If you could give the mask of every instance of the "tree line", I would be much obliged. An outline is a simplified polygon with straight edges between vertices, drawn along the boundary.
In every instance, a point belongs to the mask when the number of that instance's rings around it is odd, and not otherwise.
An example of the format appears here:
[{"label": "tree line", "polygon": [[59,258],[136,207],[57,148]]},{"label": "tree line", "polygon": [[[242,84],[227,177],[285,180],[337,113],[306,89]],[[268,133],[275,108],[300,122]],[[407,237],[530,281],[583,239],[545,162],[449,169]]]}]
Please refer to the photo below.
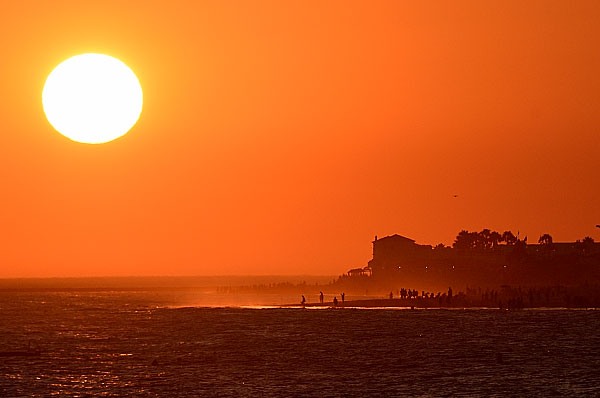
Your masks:
[{"label": "tree line", "polygon": [[[484,229],[479,232],[471,232],[467,230],[461,230],[456,237],[452,247],[456,249],[493,249],[503,243],[509,246],[527,246],[527,236],[522,241],[510,231],[505,231],[502,233],[488,229]],[[550,234],[545,233],[538,238],[538,243],[545,246],[551,246],[554,240]],[[575,242],[585,248],[594,244],[594,239],[588,236],[581,240]]]}]

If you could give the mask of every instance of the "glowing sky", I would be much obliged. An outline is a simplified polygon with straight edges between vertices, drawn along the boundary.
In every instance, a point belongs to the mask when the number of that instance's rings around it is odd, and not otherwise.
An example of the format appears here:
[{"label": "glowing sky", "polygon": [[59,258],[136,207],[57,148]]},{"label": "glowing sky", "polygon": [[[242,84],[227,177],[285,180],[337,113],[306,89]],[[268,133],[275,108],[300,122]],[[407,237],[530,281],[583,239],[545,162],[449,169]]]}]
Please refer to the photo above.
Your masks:
[{"label": "glowing sky", "polygon": [[[600,1],[369,1],[127,2],[33,1],[0,3],[0,122],[0,166],[1,196],[0,276],[255,274],[336,274],[367,263],[374,235],[402,234],[423,243],[451,243],[459,229],[510,229],[534,240],[547,231],[558,241],[572,241],[588,235],[600,240],[600,151]],[[72,55],[91,52],[108,54],[126,63],[138,77],[144,91],[144,112],[130,133],[108,144],[93,146],[72,142],[54,131],[44,116],[40,95],[46,78],[55,66]]]}]

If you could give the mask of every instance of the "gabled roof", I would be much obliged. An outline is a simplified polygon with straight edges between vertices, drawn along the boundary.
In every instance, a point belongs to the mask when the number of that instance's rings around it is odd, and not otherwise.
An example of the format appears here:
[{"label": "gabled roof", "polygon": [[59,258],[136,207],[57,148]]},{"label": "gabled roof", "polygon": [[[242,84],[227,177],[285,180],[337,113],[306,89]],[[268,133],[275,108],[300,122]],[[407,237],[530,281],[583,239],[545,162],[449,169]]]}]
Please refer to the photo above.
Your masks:
[{"label": "gabled roof", "polygon": [[396,234],[393,235],[384,237],[380,239],[373,241],[373,243],[381,241],[393,241],[406,243],[410,243],[414,244],[415,240]]}]

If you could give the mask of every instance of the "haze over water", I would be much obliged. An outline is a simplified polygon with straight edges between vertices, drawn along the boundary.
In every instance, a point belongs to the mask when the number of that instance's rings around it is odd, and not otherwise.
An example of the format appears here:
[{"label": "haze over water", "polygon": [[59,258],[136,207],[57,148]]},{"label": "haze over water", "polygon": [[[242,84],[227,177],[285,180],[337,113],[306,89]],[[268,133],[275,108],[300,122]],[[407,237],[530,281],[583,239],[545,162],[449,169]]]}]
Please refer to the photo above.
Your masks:
[{"label": "haze over water", "polygon": [[600,394],[600,312],[593,310],[534,310],[512,311],[486,310],[354,310],[251,309],[228,307],[181,307],[192,300],[189,292],[123,292],[0,292],[0,351],[22,348],[31,340],[43,350],[40,357],[0,358],[0,396],[80,396],[85,394],[129,396],[413,396],[547,396],[551,395],[588,396]]}]

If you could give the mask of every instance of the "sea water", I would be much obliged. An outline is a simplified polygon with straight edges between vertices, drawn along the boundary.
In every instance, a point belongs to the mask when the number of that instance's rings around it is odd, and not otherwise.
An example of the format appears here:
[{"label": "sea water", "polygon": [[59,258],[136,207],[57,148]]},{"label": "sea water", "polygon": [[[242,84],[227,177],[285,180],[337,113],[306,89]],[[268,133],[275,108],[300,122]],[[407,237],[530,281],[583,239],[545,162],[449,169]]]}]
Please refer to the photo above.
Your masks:
[{"label": "sea water", "polygon": [[[450,396],[600,396],[600,312],[595,310],[553,310],[543,309],[504,311],[488,309],[470,310],[395,310],[268,308],[269,297],[258,300],[253,308],[217,306],[204,304],[200,293],[180,292],[0,292],[0,351],[25,350],[29,343],[40,348],[42,355],[29,357],[0,357],[0,396],[151,396],[168,397],[191,396],[281,397]],[[277,304],[289,298],[269,298]],[[245,297],[239,301],[250,305],[251,297]]]}]

